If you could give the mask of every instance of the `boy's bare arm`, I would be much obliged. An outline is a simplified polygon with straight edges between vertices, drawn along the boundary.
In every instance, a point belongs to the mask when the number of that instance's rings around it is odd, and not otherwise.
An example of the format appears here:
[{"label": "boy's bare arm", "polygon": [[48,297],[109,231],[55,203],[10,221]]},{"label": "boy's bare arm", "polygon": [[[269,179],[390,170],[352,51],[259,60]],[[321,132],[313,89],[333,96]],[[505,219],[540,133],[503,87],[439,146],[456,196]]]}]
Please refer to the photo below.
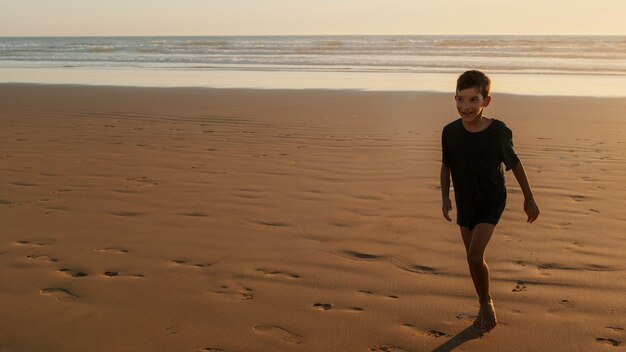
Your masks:
[{"label": "boy's bare arm", "polygon": [[531,223],[535,221],[539,215],[540,211],[536,203],[527,177],[522,163],[520,160],[512,169],[512,170],[521,188],[525,198],[524,205],[524,210],[528,217],[527,222]]},{"label": "boy's bare arm", "polygon": [[449,197],[450,183],[450,169],[445,166],[442,163],[440,175],[440,180],[442,196],[442,209],[443,215],[448,221],[452,221],[451,220],[449,213],[452,208],[451,201]]}]

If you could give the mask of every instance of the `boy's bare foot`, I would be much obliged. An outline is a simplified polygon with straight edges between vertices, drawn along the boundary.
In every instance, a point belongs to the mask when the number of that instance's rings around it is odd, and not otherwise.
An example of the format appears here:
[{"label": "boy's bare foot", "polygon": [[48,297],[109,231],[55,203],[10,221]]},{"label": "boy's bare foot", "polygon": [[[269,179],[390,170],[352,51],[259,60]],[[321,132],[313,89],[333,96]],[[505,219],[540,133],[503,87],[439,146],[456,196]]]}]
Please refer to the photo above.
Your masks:
[{"label": "boy's bare foot", "polygon": [[480,329],[485,332],[491,331],[497,324],[496,312],[492,300],[485,302],[481,302],[480,316],[482,316],[481,321]]}]

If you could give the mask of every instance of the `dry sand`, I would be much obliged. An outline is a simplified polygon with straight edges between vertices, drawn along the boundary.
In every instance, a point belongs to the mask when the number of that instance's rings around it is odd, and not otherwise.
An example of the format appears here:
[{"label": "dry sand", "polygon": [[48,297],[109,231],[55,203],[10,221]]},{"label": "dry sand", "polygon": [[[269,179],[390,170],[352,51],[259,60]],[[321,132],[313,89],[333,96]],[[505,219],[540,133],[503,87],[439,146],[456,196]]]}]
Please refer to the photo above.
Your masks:
[{"label": "dry sand", "polygon": [[487,252],[500,326],[481,337],[470,325],[478,306],[466,264],[459,229],[441,218],[439,180],[441,127],[456,118],[452,95],[442,94],[388,92],[173,89],[0,85],[1,146],[0,151],[0,351],[9,351],[559,351],[622,351],[626,342],[626,209],[626,99],[567,98],[496,95],[487,113],[506,122],[513,130],[517,151],[524,163],[542,214],[535,224],[525,224],[521,194],[512,174],[507,172],[510,202]]}]

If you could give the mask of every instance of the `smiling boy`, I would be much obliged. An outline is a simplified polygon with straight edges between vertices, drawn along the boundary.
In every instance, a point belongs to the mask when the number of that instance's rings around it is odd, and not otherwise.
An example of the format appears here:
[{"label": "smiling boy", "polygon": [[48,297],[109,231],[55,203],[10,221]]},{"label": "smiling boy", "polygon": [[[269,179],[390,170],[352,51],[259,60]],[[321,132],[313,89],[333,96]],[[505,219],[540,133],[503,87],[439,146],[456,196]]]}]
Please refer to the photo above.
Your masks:
[{"label": "smiling boy", "polygon": [[483,111],[491,103],[490,88],[490,79],[480,71],[472,70],[464,73],[458,78],[455,99],[460,118],[445,126],[442,133],[442,162],[440,178],[443,204],[442,208],[443,216],[451,222],[449,212],[453,209],[449,195],[450,187],[450,175],[452,179],[457,213],[456,221],[459,226],[466,251],[470,273],[479,299],[480,308],[473,325],[484,331],[489,331],[497,325],[496,313],[489,289],[489,270],[484,258],[485,249],[505,208],[506,202],[506,191],[502,166],[503,162],[507,171],[512,169],[524,195],[524,210],[528,217],[527,222],[531,223],[536,220],[539,214],[524,168],[513,148],[512,133],[504,122],[483,115]]}]

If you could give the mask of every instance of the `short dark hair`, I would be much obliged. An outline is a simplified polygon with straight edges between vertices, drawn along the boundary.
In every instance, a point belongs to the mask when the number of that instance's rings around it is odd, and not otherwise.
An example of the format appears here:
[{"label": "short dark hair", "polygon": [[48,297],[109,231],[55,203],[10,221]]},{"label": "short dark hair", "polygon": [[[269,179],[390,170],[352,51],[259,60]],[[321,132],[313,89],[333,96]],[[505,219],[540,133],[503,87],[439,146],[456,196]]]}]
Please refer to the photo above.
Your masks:
[{"label": "short dark hair", "polygon": [[456,90],[457,92],[468,88],[475,88],[479,90],[484,99],[489,96],[491,85],[491,81],[489,77],[484,73],[480,71],[476,70],[469,70],[460,75],[457,81]]}]

